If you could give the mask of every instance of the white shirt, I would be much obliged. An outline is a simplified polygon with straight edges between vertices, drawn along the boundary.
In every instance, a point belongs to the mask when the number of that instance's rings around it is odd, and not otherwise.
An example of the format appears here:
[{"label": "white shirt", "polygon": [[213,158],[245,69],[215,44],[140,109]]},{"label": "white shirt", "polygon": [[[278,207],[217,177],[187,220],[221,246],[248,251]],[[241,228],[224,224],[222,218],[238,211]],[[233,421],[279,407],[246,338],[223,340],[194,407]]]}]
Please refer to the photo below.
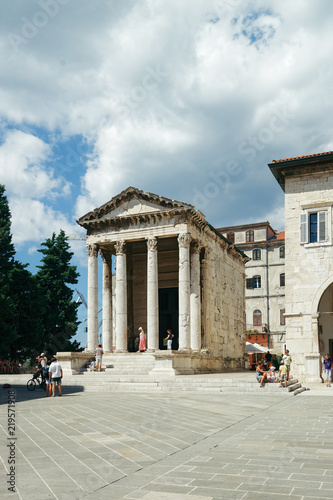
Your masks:
[{"label": "white shirt", "polygon": [[49,372],[51,372],[51,378],[61,377],[61,372],[62,368],[58,361],[54,362],[52,362],[49,368]]}]

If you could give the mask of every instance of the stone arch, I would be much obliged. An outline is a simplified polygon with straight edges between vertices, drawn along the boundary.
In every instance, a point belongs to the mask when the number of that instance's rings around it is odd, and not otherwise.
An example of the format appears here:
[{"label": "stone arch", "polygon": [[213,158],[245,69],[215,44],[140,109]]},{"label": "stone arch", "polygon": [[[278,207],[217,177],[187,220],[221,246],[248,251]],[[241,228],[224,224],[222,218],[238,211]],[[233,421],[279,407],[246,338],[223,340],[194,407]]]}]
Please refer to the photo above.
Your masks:
[{"label": "stone arch", "polygon": [[333,275],[324,281],[315,294],[313,298],[311,312],[313,332],[318,340],[318,352],[322,355],[327,352],[333,353],[333,334],[330,333],[333,331]]}]

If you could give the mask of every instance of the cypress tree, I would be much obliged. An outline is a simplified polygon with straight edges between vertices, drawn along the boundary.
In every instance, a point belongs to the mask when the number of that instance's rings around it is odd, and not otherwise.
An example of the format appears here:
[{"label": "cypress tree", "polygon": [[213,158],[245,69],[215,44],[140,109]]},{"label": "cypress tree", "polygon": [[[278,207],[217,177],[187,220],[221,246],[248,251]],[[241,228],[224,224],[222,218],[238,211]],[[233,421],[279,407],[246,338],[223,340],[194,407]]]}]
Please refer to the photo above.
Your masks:
[{"label": "cypress tree", "polygon": [[77,310],[80,305],[73,300],[74,290],[67,286],[76,284],[79,275],[76,269],[76,266],[70,265],[73,254],[69,249],[68,239],[62,229],[57,236],[54,232],[52,237],[48,239],[42,244],[42,248],[38,250],[43,255],[37,276],[39,290],[43,297],[43,306],[41,310],[41,316],[43,324],[43,330],[44,346],[41,348],[50,355],[54,354],[58,351],[67,351],[76,350],[79,346],[79,342],[70,340],[76,334],[79,323],[77,319]]}]

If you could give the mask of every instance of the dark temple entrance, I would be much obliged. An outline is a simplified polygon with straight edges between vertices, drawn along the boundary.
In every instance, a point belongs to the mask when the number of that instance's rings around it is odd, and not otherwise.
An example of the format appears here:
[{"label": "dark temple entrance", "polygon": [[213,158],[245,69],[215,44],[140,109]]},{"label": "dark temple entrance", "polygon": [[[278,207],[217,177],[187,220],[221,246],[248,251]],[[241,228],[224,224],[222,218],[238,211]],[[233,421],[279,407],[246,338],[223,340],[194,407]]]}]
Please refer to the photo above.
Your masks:
[{"label": "dark temple entrance", "polygon": [[174,336],[172,346],[172,350],[178,350],[178,309],[179,311],[178,302],[178,288],[166,288],[162,289],[159,289],[159,349],[166,349],[167,347],[163,344],[163,340],[167,335],[167,329],[171,329]]}]

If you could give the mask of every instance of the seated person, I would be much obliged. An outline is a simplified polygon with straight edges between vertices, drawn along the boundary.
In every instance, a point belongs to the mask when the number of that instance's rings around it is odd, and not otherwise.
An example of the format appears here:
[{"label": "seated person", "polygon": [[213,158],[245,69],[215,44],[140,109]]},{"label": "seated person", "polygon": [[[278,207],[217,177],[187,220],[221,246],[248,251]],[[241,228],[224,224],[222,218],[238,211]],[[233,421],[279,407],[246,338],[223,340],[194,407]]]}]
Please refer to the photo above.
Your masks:
[{"label": "seated person", "polygon": [[92,360],[92,361],[90,365],[90,371],[96,371],[96,365],[95,360]]},{"label": "seated person", "polygon": [[256,378],[259,383],[260,381],[260,387],[263,387],[263,383],[265,380],[267,376],[267,372],[264,368],[263,361],[260,361],[256,369]]},{"label": "seated person", "polygon": [[270,382],[274,383],[278,381],[278,378],[275,369],[276,368],[272,365],[269,370],[266,377],[268,382]]}]

